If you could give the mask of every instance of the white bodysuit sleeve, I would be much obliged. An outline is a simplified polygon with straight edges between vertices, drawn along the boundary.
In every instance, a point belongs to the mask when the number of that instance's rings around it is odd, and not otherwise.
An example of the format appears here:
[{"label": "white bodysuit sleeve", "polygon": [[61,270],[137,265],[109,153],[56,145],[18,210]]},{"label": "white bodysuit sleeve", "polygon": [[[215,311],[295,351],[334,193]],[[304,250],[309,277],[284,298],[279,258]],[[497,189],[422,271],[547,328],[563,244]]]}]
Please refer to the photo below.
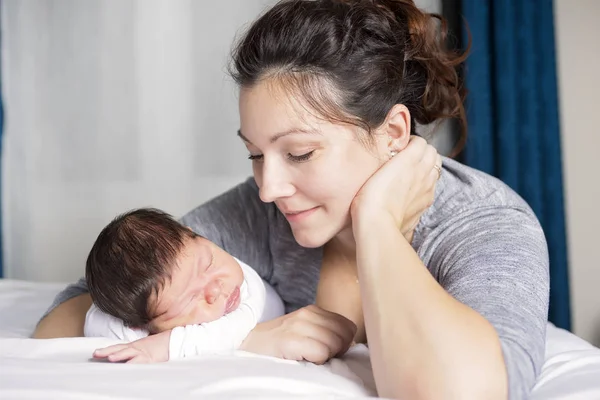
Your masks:
[{"label": "white bodysuit sleeve", "polygon": [[94,304],[92,305],[86,314],[86,317],[84,327],[84,336],[89,337],[101,337],[112,338],[130,342],[140,339],[144,337],[148,336],[148,331],[141,329],[133,329],[125,326],[122,320],[105,313]]},{"label": "white bodysuit sleeve", "polygon": [[244,275],[244,281],[240,288],[240,304],[237,309],[214,321],[200,324],[174,328],[171,332],[169,348],[169,360],[188,357],[219,353],[238,349],[243,341],[260,320],[265,309],[266,291],[264,282],[254,269],[236,259],[242,268]]}]

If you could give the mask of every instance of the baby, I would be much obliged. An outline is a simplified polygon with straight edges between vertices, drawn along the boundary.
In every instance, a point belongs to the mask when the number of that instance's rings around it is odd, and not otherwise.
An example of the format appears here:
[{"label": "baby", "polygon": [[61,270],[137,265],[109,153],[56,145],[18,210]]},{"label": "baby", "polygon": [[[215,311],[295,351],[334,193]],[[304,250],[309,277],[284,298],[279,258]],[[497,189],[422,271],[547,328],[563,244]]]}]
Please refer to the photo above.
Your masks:
[{"label": "baby", "polygon": [[272,287],[262,280],[255,270],[229,254],[215,244],[174,220],[170,215],[155,209],[138,209],[117,217],[101,231],[91,250],[86,263],[86,279],[93,304],[87,313],[84,330],[85,336],[98,336],[114,338],[130,342],[96,350],[93,357],[106,358],[111,361],[153,362],[236,350],[257,323],[284,315],[283,303]]}]

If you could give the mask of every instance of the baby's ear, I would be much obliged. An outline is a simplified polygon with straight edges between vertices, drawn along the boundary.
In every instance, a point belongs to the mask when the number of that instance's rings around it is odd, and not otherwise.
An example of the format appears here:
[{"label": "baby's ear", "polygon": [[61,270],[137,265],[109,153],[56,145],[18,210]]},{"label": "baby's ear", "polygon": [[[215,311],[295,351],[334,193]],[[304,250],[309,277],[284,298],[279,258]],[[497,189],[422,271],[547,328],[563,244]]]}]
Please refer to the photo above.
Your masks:
[{"label": "baby's ear", "polygon": [[146,331],[151,335],[158,333],[157,329],[156,329],[152,323],[153,322],[149,322],[149,323],[141,327],[134,329],[142,329]]},{"label": "baby's ear", "polygon": [[126,327],[132,330],[140,330],[144,328],[140,326],[129,325],[131,324],[125,324]]}]

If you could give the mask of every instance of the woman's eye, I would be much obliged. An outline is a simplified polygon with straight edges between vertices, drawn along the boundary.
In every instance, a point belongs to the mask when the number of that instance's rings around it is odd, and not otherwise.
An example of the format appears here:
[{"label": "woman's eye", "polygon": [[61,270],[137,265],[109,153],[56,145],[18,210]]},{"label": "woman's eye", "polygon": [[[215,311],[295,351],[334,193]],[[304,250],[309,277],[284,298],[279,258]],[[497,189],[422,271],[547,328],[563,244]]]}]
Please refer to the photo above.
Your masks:
[{"label": "woman's eye", "polygon": [[315,150],[311,151],[302,155],[297,156],[290,154],[288,154],[288,159],[289,159],[295,162],[301,162],[309,160],[312,156],[314,152],[314,151]]},{"label": "woman's eye", "polygon": [[263,155],[254,155],[250,154],[248,157],[249,160],[256,161],[261,160],[263,159]]}]

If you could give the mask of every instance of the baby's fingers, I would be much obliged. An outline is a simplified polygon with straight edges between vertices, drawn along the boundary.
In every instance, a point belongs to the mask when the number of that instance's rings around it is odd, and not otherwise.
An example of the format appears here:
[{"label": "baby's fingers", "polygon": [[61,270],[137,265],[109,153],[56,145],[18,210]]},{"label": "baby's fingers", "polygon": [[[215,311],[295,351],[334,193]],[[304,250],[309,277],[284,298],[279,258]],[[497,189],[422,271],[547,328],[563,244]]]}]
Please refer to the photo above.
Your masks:
[{"label": "baby's fingers", "polygon": [[128,347],[126,348],[121,350],[115,353],[108,355],[108,360],[111,362],[116,362],[127,361],[133,359],[134,359],[141,354],[140,350],[137,349],[132,347]]},{"label": "baby's fingers", "polygon": [[139,354],[132,358],[127,361],[128,364],[134,364],[151,363],[153,362],[148,356],[140,352]]},{"label": "baby's fingers", "polygon": [[109,356],[109,355],[120,351],[124,349],[129,347],[129,344],[116,344],[118,345],[114,345],[99,349],[96,349],[93,354],[94,359],[95,358],[105,358]]}]

